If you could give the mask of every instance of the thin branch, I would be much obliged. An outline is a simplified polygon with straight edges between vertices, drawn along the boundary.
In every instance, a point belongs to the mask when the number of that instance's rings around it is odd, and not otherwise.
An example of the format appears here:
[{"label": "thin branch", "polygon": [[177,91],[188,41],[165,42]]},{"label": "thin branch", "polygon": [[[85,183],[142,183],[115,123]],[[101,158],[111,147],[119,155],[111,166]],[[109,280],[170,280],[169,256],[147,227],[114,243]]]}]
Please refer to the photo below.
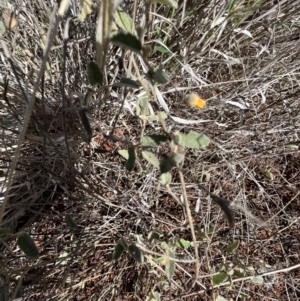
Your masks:
[{"label": "thin branch", "polygon": [[183,174],[181,167],[177,169],[179,170],[178,171],[182,188],[185,205],[186,209],[186,213],[188,218],[188,220],[190,227],[193,240],[194,247],[195,251],[196,264],[195,271],[195,279],[192,285],[192,287],[196,284],[199,274],[199,270],[200,266],[198,250],[196,237],[194,229],[192,217],[188,199],[186,189],[186,187]]}]

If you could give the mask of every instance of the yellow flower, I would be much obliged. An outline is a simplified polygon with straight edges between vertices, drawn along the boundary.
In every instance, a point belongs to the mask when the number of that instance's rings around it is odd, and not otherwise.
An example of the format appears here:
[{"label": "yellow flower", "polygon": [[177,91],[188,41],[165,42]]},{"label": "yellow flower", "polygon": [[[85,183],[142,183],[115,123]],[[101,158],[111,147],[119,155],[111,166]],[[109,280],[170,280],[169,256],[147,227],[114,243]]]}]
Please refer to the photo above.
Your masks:
[{"label": "yellow flower", "polygon": [[206,103],[207,102],[203,99],[197,94],[195,93],[190,94],[187,98],[187,103],[192,107],[199,108],[201,109],[205,107]]}]

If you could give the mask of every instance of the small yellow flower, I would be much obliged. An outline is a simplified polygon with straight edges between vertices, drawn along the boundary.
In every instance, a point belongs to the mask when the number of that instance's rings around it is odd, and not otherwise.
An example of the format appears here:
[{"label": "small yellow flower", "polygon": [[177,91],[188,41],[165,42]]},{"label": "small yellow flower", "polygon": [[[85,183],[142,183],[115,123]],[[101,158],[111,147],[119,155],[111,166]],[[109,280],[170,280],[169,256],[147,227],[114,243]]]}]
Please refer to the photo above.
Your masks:
[{"label": "small yellow flower", "polygon": [[203,108],[206,106],[206,101],[199,96],[198,94],[194,93],[190,94],[187,98],[187,102],[189,105],[189,106],[202,109]]}]

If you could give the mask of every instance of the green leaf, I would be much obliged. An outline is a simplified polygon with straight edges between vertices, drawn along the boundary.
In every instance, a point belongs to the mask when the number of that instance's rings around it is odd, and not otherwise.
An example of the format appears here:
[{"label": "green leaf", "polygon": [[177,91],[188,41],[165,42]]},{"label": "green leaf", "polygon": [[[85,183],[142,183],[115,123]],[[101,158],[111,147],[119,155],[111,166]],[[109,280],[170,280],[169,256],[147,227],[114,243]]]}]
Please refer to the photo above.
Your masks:
[{"label": "green leaf", "polygon": [[129,249],[128,248],[128,243],[124,237],[122,237],[119,242],[120,242],[125,250]]},{"label": "green leaf", "polygon": [[91,141],[92,135],[92,131],[87,115],[86,117],[86,112],[89,111],[85,108],[81,108],[83,109],[79,109],[79,114],[81,122],[86,132],[87,133],[82,134],[82,136],[83,140],[87,143],[90,143]]},{"label": "green leaf", "polygon": [[155,50],[160,52],[164,54],[170,54],[171,56],[172,53],[164,47],[160,45],[156,45],[154,48]]},{"label": "green leaf", "polygon": [[264,282],[264,280],[262,276],[253,276],[251,279],[252,282],[256,284],[263,284]]},{"label": "green leaf", "polygon": [[202,134],[192,131],[191,131],[187,134],[183,134],[179,135],[182,137],[179,140],[179,145],[189,148],[205,148],[209,145],[210,141],[210,139],[205,135],[201,133]]},{"label": "green leaf", "polygon": [[154,147],[158,146],[163,143],[167,141],[168,141],[168,137],[164,135],[159,135],[153,134],[155,135],[144,136],[142,139],[142,147]]},{"label": "green leaf", "polygon": [[125,250],[123,245],[121,241],[119,241],[117,245],[115,247],[114,252],[112,256],[113,260],[115,260],[119,259],[122,254],[124,251]]},{"label": "green leaf", "polygon": [[7,128],[12,127],[10,126],[14,126],[13,125],[12,121],[7,119],[2,119],[1,117],[0,122],[0,127]]},{"label": "green leaf", "polygon": [[6,238],[10,236],[11,232],[9,228],[0,228],[0,238],[1,240],[5,240]]},{"label": "green leaf", "polygon": [[160,295],[157,291],[153,291],[155,292],[152,292],[147,296],[146,301],[160,301]]},{"label": "green leaf", "polygon": [[[158,115],[149,115],[148,118],[150,121],[159,121],[159,119]],[[164,112],[159,112],[160,113],[160,117],[163,121],[164,120],[168,118],[168,115]]]},{"label": "green leaf", "polygon": [[160,265],[166,264],[165,263],[165,256],[161,257],[157,257],[153,259],[154,262]]},{"label": "green leaf", "polygon": [[103,83],[103,75],[101,71],[100,70],[99,66],[94,62],[89,62],[87,67],[88,79],[88,80],[91,85],[95,85],[97,84],[102,85]]},{"label": "green leaf", "polygon": [[56,269],[57,268],[59,267],[67,264],[68,255],[70,255],[66,252],[65,252],[61,254],[60,254],[58,259],[55,264]]},{"label": "green leaf", "polygon": [[168,171],[167,173],[162,173],[160,176],[160,182],[164,185],[170,185],[171,183],[171,175]]},{"label": "green leaf", "polygon": [[132,34],[128,33],[119,32],[111,38],[111,42],[116,45],[128,50],[134,51],[135,52],[140,53],[142,49],[142,45],[140,41],[137,37]]},{"label": "green leaf", "polygon": [[141,263],[143,262],[143,256],[140,250],[136,245],[133,244],[129,246],[128,249],[129,254],[138,262]]},{"label": "green leaf", "polygon": [[160,164],[158,159],[152,152],[148,151],[142,151],[142,155],[144,159],[145,159],[154,166],[158,168]]},{"label": "green leaf", "polygon": [[235,251],[239,246],[240,241],[239,243],[239,241],[234,241],[232,244],[227,247],[226,252],[230,254],[231,253]]},{"label": "green leaf", "polygon": [[190,248],[189,247],[191,243],[189,242],[191,241],[188,241],[183,239],[179,239],[176,241],[176,245],[181,248],[184,249]]},{"label": "green leaf", "polygon": [[[133,22],[131,17],[123,10],[119,7],[115,13],[114,15],[114,19],[117,25],[125,32],[131,33],[132,32],[132,28]],[[135,29],[134,32],[135,34]]]},{"label": "green leaf", "polygon": [[136,112],[137,116],[144,115],[149,115],[148,100],[148,98],[145,92],[143,92],[139,94],[136,107]]},{"label": "green leaf", "polygon": [[251,266],[246,266],[245,268],[249,271],[255,271],[254,267],[250,265]]},{"label": "green leaf", "polygon": [[229,223],[229,226],[232,227],[234,223],[234,220],[232,212],[230,208],[229,209],[230,203],[228,200],[221,198],[216,195],[212,194],[210,194],[210,195],[212,199],[216,204],[220,206],[220,207],[223,211],[227,218]]},{"label": "green leaf", "polygon": [[132,80],[129,78],[122,77],[120,81],[120,82],[114,84],[113,86],[123,86],[128,88],[137,89],[140,87],[138,83],[136,81]]},{"label": "green leaf", "polygon": [[231,11],[232,11],[236,4],[237,0],[232,0],[229,4],[228,9],[229,14]]},{"label": "green leaf", "polygon": [[174,0],[150,0],[150,3],[160,3],[172,8],[177,9],[178,7],[178,1]]},{"label": "green leaf", "polygon": [[234,270],[232,269],[227,269],[227,271],[226,271],[228,276],[232,276],[234,274]]},{"label": "green leaf", "polygon": [[22,284],[18,289],[16,293],[14,301],[15,300],[22,300],[24,288],[23,289]]},{"label": "green leaf", "polygon": [[217,285],[221,283],[226,280],[228,276],[227,275],[225,272],[221,272],[217,274],[213,276],[212,275],[212,280],[215,285]]},{"label": "green leaf", "polygon": [[240,278],[240,277],[244,277],[246,275],[244,273],[238,270],[234,270],[233,276]]},{"label": "green leaf", "polygon": [[227,299],[220,295],[219,294],[215,300],[216,301],[229,301]]},{"label": "green leaf", "polygon": [[175,257],[175,246],[174,246],[170,243],[168,244],[166,243],[162,245],[165,248],[166,252],[165,251],[166,258],[165,256],[163,262],[165,265],[165,270],[168,280],[171,280],[174,274],[175,268],[175,264],[174,260],[170,259]]},{"label": "green leaf", "polygon": [[159,240],[162,235],[161,233],[155,230],[154,230],[150,232],[148,236],[148,240],[151,244],[154,240]]},{"label": "green leaf", "polygon": [[166,173],[170,171],[173,168],[178,166],[178,164],[180,164],[184,158],[184,155],[179,153],[174,153],[174,154],[167,156],[165,156],[162,160],[161,158],[160,165],[160,169],[161,173]]},{"label": "green leaf", "polygon": [[30,235],[26,233],[24,233],[18,238],[17,243],[20,248],[28,257],[33,258],[37,258],[39,255],[39,251]]},{"label": "green leaf", "polygon": [[166,75],[163,71],[163,65],[159,65],[155,70],[153,67],[150,67],[149,71],[146,74],[147,77],[152,80],[159,84],[164,84],[168,83],[169,80]]},{"label": "green leaf", "polygon": [[4,34],[5,34],[6,30],[6,28],[4,24],[4,22],[0,21],[0,36]]},{"label": "green leaf", "polygon": [[78,229],[78,226],[77,225],[70,214],[66,214],[65,219],[66,224],[72,229],[76,229],[74,230]]},{"label": "green leaf", "polygon": [[118,152],[121,156],[127,160],[128,160],[129,156],[128,150],[118,150]]},{"label": "green leaf", "polygon": [[126,163],[126,168],[128,171],[132,171],[134,167],[135,163],[136,156],[135,152],[135,148],[132,146],[131,145],[128,149],[129,158],[128,159]]},{"label": "green leaf", "polygon": [[175,145],[180,145],[180,140],[181,142],[182,134],[178,131],[174,131],[176,132],[171,133],[171,138]]},{"label": "green leaf", "polygon": [[83,142],[84,140],[84,142],[89,144],[91,140],[91,138],[87,133],[83,132],[79,134],[81,135],[80,136],[82,140]]}]

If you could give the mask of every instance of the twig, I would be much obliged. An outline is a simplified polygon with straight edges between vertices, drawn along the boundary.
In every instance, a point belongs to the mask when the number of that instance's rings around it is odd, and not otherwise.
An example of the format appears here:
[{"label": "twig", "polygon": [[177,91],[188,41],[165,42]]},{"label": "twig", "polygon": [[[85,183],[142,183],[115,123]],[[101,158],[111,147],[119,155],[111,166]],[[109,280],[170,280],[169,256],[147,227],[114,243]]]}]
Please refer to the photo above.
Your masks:
[{"label": "twig", "polygon": [[[232,285],[232,283],[243,281],[250,280],[254,277],[263,277],[280,273],[285,273],[295,269],[300,268],[300,263],[286,268],[276,270],[260,274],[249,276],[242,277],[234,279],[233,279],[230,281],[224,282],[218,285],[213,286],[208,288],[207,289],[181,296],[183,298],[191,297],[199,294],[212,289],[215,288],[224,287],[222,286]],[[209,277],[213,276],[212,275],[208,275],[204,277],[201,278]]]},{"label": "twig", "polygon": [[181,167],[180,168],[179,166],[178,171],[180,178],[180,180],[183,192],[184,202],[185,202],[186,212],[192,235],[195,252],[196,263],[195,272],[195,279],[192,285],[192,287],[196,284],[199,274],[199,270],[200,266],[198,250],[196,237],[194,229],[192,217],[188,199],[186,191],[186,187],[183,174]]},{"label": "twig", "polygon": [[69,28],[71,19],[69,17],[65,25],[63,40],[63,42],[64,48],[63,46],[62,66],[62,83],[61,87],[62,99],[62,114],[63,128],[67,153],[68,161],[71,174],[73,174],[73,170],[71,160],[70,152],[67,133],[66,116],[66,110],[65,112],[66,104],[65,94],[66,70],[66,63],[67,45],[69,38]]},{"label": "twig", "polygon": [[156,256],[163,257],[169,260],[171,260],[175,262],[182,263],[193,263],[197,261],[194,259],[189,260],[181,259],[183,260],[167,256],[165,254],[161,254],[157,252],[151,251],[147,249],[143,246],[141,244],[135,243],[137,247],[145,252]]}]

